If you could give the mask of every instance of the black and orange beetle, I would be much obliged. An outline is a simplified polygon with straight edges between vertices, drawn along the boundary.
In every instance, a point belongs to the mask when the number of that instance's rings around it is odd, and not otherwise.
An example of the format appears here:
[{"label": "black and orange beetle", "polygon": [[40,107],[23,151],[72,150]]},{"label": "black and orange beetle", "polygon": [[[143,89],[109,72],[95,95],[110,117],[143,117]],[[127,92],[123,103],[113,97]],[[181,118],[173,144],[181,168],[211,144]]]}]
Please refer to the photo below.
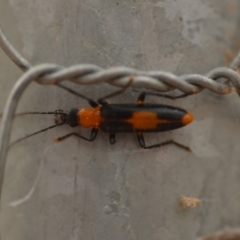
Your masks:
[{"label": "black and orange beetle", "polygon": [[143,149],[149,149],[163,146],[169,144],[174,144],[189,151],[191,149],[173,140],[167,141],[148,146],[147,147],[142,133],[149,132],[160,132],[172,130],[182,127],[192,122],[194,118],[192,114],[183,109],[172,106],[160,104],[152,104],[144,103],[146,95],[150,95],[162,97],[173,98],[171,97],[157,93],[147,92],[142,92],[139,96],[136,104],[112,104],[105,102],[106,99],[117,95],[125,91],[129,85],[119,91],[115,92],[100,99],[96,102],[89,98],[70,89],[65,86],[58,84],[57,86],[88,101],[92,108],[84,108],[80,109],[72,108],[67,112],[61,110],[57,110],[54,112],[29,112],[24,114],[55,114],[55,125],[39,131],[19,139],[11,144],[12,145],[24,139],[60,125],[67,124],[72,127],[81,126],[85,128],[91,128],[91,133],[89,138],[85,137],[78,133],[73,132],[61,137],[54,139],[58,142],[63,140],[71,136],[75,136],[87,141],[92,141],[96,138],[99,128],[104,132],[109,133],[109,140],[112,145],[116,142],[115,137],[115,133],[123,133],[132,132],[136,133],[139,144]]}]

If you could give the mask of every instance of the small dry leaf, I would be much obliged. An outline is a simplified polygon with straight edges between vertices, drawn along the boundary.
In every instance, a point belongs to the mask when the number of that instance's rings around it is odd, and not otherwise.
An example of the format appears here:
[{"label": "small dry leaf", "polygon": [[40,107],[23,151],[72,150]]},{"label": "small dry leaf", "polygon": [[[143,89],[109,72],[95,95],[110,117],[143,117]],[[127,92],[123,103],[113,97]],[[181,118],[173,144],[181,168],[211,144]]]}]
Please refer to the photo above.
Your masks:
[{"label": "small dry leaf", "polygon": [[209,235],[202,238],[198,238],[198,240],[240,240],[240,229],[231,229],[229,228],[227,229],[213,233]]},{"label": "small dry leaf", "polygon": [[179,201],[180,201],[181,206],[184,208],[196,208],[199,204],[202,201],[199,199],[190,197],[182,196],[181,196]]},{"label": "small dry leaf", "polygon": [[229,65],[229,64],[234,58],[234,56],[231,50],[230,49],[226,49],[225,52],[225,56],[226,64]]}]

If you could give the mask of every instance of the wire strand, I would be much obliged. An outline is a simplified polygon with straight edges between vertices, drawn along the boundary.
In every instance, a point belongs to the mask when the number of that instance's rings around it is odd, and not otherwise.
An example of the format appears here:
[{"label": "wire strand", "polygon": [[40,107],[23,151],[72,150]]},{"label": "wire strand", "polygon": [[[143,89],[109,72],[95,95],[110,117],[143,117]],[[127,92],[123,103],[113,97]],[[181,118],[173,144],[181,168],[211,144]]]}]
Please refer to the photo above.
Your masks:
[{"label": "wire strand", "polygon": [[[105,82],[118,87],[124,87],[131,77],[134,80],[131,87],[140,88],[145,88],[162,92],[166,92],[177,89],[188,95],[198,93],[204,89],[207,89],[217,94],[227,94],[231,92],[233,87],[240,96],[240,77],[233,69],[240,67],[240,52],[231,63],[230,68],[222,67],[215,69],[205,75],[195,74],[191,74],[179,76],[169,72],[159,71],[149,71],[151,72],[140,71],[132,68],[124,67],[115,67],[107,69],[102,69],[101,67],[91,64],[81,64],[68,67],[57,66],[55,71],[51,73],[43,73],[43,77],[34,80],[39,84],[48,85],[62,82],[63,81],[70,81],[78,84],[89,85]],[[0,45],[5,52],[19,68],[25,71],[30,69],[31,65],[11,44],[0,27]],[[227,80],[224,84],[216,81],[221,78],[225,78]]]}]

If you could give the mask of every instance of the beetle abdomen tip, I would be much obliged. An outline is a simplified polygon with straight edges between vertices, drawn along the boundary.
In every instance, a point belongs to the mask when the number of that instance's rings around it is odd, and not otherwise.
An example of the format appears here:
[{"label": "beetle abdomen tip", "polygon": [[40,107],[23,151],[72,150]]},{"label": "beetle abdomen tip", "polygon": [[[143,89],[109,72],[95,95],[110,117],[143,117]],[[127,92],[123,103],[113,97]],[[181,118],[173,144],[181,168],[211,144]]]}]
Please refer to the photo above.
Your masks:
[{"label": "beetle abdomen tip", "polygon": [[194,118],[193,114],[188,112],[189,113],[186,113],[183,117],[181,121],[183,125],[186,125],[190,123],[194,120]]}]

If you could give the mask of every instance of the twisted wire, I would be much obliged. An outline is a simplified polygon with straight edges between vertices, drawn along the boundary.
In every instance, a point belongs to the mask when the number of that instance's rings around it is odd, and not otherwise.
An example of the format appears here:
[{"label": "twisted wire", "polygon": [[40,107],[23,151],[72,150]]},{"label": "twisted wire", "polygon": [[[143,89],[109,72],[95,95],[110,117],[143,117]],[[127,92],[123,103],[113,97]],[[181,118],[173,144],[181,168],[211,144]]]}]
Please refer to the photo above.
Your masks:
[{"label": "twisted wire", "polygon": [[[191,74],[179,76],[169,72],[159,71],[140,71],[132,68],[124,67],[115,67],[107,69],[91,64],[80,64],[68,67],[65,67],[54,64],[42,64],[33,67],[11,44],[5,36],[1,28],[0,29],[0,45],[3,50],[9,57],[24,73],[15,84],[9,95],[4,111],[0,131],[0,200],[1,202],[2,187],[3,183],[7,152],[13,119],[16,109],[18,103],[22,94],[31,82],[35,81],[40,84],[49,85],[58,83],[64,81],[70,81],[78,84],[89,85],[105,82],[115,86],[124,87],[129,81],[129,79],[133,80],[131,87],[138,88],[142,87],[162,92],[166,92],[177,89],[188,95],[198,93],[204,89],[207,89],[217,94],[229,94],[234,87],[239,96],[240,94],[240,77],[237,72],[231,69],[240,67],[240,52],[230,66],[232,68],[221,67],[214,69],[205,75],[195,74]],[[216,81],[223,78],[227,81],[224,82]]]},{"label": "twisted wire", "polygon": [[[52,73],[49,74],[43,73],[44,76],[34,80],[40,84],[48,85],[68,80],[78,84],[89,85],[105,82],[115,86],[122,87],[128,82],[130,78],[134,80],[131,87],[135,87],[137,88],[142,87],[162,92],[166,92],[177,89],[188,95],[197,93],[204,89],[207,89],[217,94],[227,94],[231,92],[233,86],[240,96],[240,78],[236,72],[231,69],[240,67],[240,52],[237,57],[234,59],[229,68],[217,68],[205,75],[195,74],[191,74],[179,76],[169,72],[159,71],[154,71],[146,72],[126,67],[116,67],[108,69],[104,69],[98,66],[91,64],[80,64],[65,68],[60,66]],[[5,36],[0,26],[0,45],[5,52],[21,70],[26,71],[30,69],[31,65],[11,44]],[[220,78],[224,78],[228,81],[224,82],[216,82]]]}]

